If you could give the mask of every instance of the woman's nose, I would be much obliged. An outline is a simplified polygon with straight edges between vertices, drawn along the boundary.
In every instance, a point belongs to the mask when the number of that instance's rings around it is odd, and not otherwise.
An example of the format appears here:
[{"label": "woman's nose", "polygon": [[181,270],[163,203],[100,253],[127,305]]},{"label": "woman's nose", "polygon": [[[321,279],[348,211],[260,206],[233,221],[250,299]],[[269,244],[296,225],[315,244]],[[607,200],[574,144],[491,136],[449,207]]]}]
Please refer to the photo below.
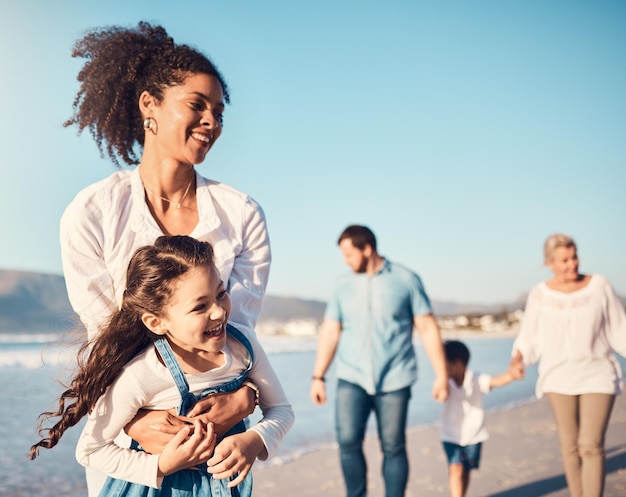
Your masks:
[{"label": "woman's nose", "polygon": [[221,127],[221,123],[218,117],[216,116],[211,112],[206,112],[203,116],[201,124],[212,130]]}]

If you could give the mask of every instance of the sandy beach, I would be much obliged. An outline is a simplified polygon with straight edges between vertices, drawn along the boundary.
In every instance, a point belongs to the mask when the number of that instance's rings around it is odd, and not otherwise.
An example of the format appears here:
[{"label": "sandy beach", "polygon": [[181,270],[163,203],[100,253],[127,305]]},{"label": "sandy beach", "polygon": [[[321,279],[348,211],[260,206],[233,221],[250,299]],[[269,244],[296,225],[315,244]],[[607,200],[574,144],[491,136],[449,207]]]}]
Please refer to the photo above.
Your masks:
[{"label": "sandy beach", "polygon": [[[542,399],[509,409],[488,414],[486,423],[491,438],[484,443],[481,468],[473,473],[467,497],[568,497],[559,451],[555,426],[547,400]],[[282,466],[257,466],[254,470],[254,497],[299,496],[345,497],[336,448],[309,453]],[[446,463],[436,427],[409,430],[408,441],[411,473],[406,497],[435,497],[448,495]],[[606,439],[606,477],[605,497],[626,497],[626,395],[619,395],[616,401]],[[384,490],[379,473],[381,459],[377,439],[367,439],[366,450],[370,470],[368,486],[370,497],[384,497]]]}]

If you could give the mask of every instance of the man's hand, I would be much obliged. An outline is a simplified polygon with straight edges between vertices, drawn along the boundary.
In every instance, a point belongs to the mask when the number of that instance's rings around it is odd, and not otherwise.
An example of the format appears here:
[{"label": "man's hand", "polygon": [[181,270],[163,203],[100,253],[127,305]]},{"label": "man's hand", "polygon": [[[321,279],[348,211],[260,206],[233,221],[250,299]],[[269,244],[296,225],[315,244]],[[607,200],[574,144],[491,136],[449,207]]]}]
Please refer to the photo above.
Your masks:
[{"label": "man's hand", "polygon": [[314,404],[319,405],[325,404],[327,401],[326,389],[326,385],[324,381],[320,379],[313,379],[310,390],[310,397]]},{"label": "man's hand", "polygon": [[434,399],[440,402],[444,402],[447,398],[449,393],[449,385],[447,377],[436,377],[433,383],[432,396]]}]

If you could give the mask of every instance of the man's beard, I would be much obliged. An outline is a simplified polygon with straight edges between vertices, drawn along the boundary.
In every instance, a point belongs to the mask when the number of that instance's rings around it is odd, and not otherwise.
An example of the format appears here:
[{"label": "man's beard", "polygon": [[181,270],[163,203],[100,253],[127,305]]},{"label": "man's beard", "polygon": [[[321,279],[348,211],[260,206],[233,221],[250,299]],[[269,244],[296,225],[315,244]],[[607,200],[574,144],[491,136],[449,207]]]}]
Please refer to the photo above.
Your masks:
[{"label": "man's beard", "polygon": [[367,271],[367,267],[369,262],[369,258],[367,257],[363,257],[362,261],[356,269],[355,272],[361,274],[361,273],[365,273]]}]

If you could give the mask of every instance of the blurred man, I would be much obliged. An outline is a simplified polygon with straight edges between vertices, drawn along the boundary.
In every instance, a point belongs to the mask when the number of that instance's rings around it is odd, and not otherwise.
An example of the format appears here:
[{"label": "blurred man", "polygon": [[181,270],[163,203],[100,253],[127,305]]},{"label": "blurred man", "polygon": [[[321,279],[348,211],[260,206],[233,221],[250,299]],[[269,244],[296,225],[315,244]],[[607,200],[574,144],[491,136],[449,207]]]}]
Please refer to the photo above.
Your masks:
[{"label": "blurred man", "polygon": [[369,415],[374,409],[383,455],[383,474],[387,497],[404,497],[409,471],[405,442],[406,424],[411,388],[417,377],[417,363],[412,341],[414,326],[418,330],[422,343],[435,372],[432,396],[439,401],[447,399],[448,385],[444,352],[439,328],[433,316],[429,300],[418,275],[411,271],[380,256],[377,251],[376,239],[372,231],[365,226],[353,225],[346,228],[339,238],[338,243],[346,264],[352,269],[351,273],[340,278],[333,295],[328,303],[320,332],[310,394],[314,404],[323,404],[327,401],[325,375],[337,351],[337,375],[336,430],[340,451],[341,464],[348,497],[366,497],[367,467],[362,447]]}]

